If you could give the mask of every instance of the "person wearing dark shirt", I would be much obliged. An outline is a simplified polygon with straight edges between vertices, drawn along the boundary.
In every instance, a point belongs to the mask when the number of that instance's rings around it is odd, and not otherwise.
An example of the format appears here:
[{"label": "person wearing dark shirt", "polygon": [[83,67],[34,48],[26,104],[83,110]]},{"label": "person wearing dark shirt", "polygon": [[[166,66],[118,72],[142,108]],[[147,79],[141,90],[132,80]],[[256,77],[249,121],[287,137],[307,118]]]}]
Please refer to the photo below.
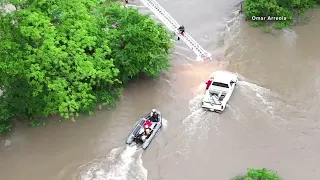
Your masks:
[{"label": "person wearing dark shirt", "polygon": [[152,110],[150,114],[150,120],[153,122],[158,122],[159,120],[159,115],[155,109],[152,109]]},{"label": "person wearing dark shirt", "polygon": [[[182,24],[178,29],[180,34],[183,36],[184,36],[185,28]],[[180,40],[180,38],[178,35],[178,40]]]}]

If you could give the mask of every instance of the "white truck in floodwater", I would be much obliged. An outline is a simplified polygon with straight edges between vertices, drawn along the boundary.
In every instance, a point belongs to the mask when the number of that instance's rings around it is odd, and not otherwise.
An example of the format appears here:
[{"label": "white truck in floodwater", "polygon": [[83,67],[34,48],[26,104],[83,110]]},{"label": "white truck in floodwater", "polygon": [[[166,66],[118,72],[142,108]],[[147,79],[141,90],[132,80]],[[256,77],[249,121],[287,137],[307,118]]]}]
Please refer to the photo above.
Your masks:
[{"label": "white truck in floodwater", "polygon": [[212,81],[209,87],[205,92],[204,97],[202,103],[202,108],[213,112],[222,113],[224,110],[234,90],[238,80],[237,76],[229,72],[218,72],[216,73],[215,73],[214,77],[210,79]]}]

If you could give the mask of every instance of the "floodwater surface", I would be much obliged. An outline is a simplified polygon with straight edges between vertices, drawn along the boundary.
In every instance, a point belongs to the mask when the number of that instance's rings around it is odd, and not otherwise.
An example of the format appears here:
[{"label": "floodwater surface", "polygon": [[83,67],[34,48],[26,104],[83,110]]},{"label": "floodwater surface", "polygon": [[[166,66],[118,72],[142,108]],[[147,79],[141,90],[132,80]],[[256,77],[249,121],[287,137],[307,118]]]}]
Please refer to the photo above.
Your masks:
[{"label": "floodwater surface", "polygon": [[[196,62],[193,52],[182,42],[177,42],[175,51],[172,55],[172,68],[157,79],[145,78],[131,84],[127,87],[116,109],[98,111],[92,116],[82,117],[75,123],[69,122],[57,123],[38,128],[28,128],[19,123],[14,131],[1,139],[0,156],[0,178],[4,180],[158,180],[171,180],[176,179],[185,180],[204,179],[227,180],[234,176],[245,172],[247,167],[274,169],[286,180],[318,180],[320,175],[320,144],[318,140],[320,136],[319,107],[320,103],[320,53],[319,48],[320,10],[315,10],[306,14],[311,18],[308,25],[267,33],[249,26],[237,12],[235,6],[239,2],[234,0],[188,0],[160,0],[159,2],[177,21],[185,26],[187,31],[207,50],[213,54],[213,59],[210,63]],[[206,112],[199,107],[207,78],[215,71],[228,71],[238,74],[240,81],[223,115]],[[154,108],[160,110],[165,118],[163,127],[146,151],[125,146],[125,141],[135,122],[144,114]],[[137,1],[133,3],[142,11],[150,12]]]}]

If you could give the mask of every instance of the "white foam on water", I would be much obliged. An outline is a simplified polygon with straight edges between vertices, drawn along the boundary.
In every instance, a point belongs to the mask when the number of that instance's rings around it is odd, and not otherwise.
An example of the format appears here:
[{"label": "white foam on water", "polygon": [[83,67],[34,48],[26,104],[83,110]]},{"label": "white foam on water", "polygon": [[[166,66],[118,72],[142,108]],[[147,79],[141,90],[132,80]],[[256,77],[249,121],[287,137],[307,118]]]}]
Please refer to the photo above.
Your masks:
[{"label": "white foam on water", "polygon": [[132,169],[135,169],[131,171],[130,169],[129,173],[129,177],[131,177],[126,180],[147,180],[148,173],[147,169],[144,168],[142,158],[142,153],[143,152],[139,153],[136,161],[132,166]]},{"label": "white foam on water", "polygon": [[[197,129],[201,128],[202,130],[204,124],[203,117],[205,115],[205,111],[201,110],[203,109],[198,109],[193,112],[187,117],[182,121],[184,127],[183,134],[183,139],[184,139],[180,145],[179,143],[178,150],[179,148],[179,153],[188,153],[190,148],[189,147],[190,142],[192,142],[192,140],[195,134]],[[201,135],[203,135],[202,133]]]},{"label": "white foam on water", "polygon": [[[202,109],[201,104],[204,95],[202,94],[201,94],[194,97],[194,98],[189,101],[189,109],[191,113],[190,115],[185,118],[182,122],[184,126],[185,126],[184,131],[189,137],[195,133],[197,129],[201,128],[202,135],[200,136],[205,136],[206,134],[209,130],[210,129],[208,124],[209,118],[211,113],[208,113]],[[203,84],[199,85],[199,87],[201,87],[203,93],[204,86],[203,88]]]},{"label": "white foam on water", "polygon": [[[269,101],[268,103],[267,96],[270,95],[271,95],[271,91],[268,89],[257,85],[249,82],[244,81],[240,81],[237,83],[241,86],[241,90],[243,90],[248,91],[248,90],[252,92],[253,91],[255,95],[259,100],[259,101],[268,106],[270,103]],[[244,95],[248,96],[252,95],[252,93],[244,93]],[[270,108],[272,108],[271,106]],[[246,89],[243,89],[244,88]]]},{"label": "white foam on water", "polygon": [[295,45],[299,35],[292,29],[288,28],[284,28],[283,30],[282,28],[283,34],[282,39],[283,37],[285,44],[286,42],[286,47],[294,46]]},{"label": "white foam on water", "polygon": [[185,127],[184,132],[188,134],[189,135],[193,135],[195,133],[196,129],[201,127],[200,121],[201,122],[203,120],[202,118],[205,113],[206,112],[201,109],[198,109],[190,114],[189,116],[185,118],[182,122]]},{"label": "white foam on water", "polygon": [[189,103],[189,110],[192,112],[194,112],[200,109],[201,109],[201,103],[204,95],[197,95],[197,96],[190,100]]},{"label": "white foam on water", "polygon": [[162,118],[162,129],[165,130],[167,129],[168,125],[168,120],[167,120],[164,118]]},{"label": "white foam on water", "polygon": [[182,122],[183,123],[185,127],[184,131],[189,137],[193,135],[196,131],[196,130],[201,128],[201,133],[199,137],[197,138],[200,138],[207,135],[207,133],[210,129],[209,124],[209,118],[212,117],[212,113],[208,112],[208,113],[204,110],[202,109],[201,105],[204,95],[203,95],[205,87],[205,83],[201,83],[198,87],[197,90],[197,94],[194,98],[189,101],[189,109],[191,113],[190,115],[185,118]]},{"label": "white foam on water", "polygon": [[137,147],[135,146],[129,147],[131,146],[127,146],[126,148],[120,156],[116,161],[114,164],[112,164],[108,171],[106,175],[106,180],[128,180],[132,178],[130,177],[129,179],[128,174],[128,173],[132,164],[135,160],[133,157],[133,156],[137,151]]},{"label": "white foam on water", "polygon": [[244,117],[247,117],[242,113],[241,108],[242,107],[236,106],[232,106],[228,104],[227,104],[226,108],[227,106],[228,110],[230,110],[233,118],[234,119],[238,121],[242,121],[240,120]]},{"label": "white foam on water", "polygon": [[116,156],[119,155],[119,151],[124,148],[120,147],[118,148],[113,148],[109,154],[108,159],[109,160],[113,161],[114,160],[118,157]]},{"label": "white foam on water", "polygon": [[238,45],[237,48],[243,50],[242,44],[239,42],[234,40],[241,34],[241,27],[240,29],[241,23],[241,16],[237,15],[233,17],[225,22],[224,27],[219,34],[219,35],[221,39],[220,43],[221,43],[226,51],[231,47],[234,45]]},{"label": "white foam on water", "polygon": [[239,28],[241,24],[240,21],[241,23],[242,16],[239,12],[239,10],[237,10],[233,12],[230,18],[230,19],[227,20],[225,24],[225,29],[223,33],[223,34],[231,39],[236,36],[240,34],[240,28]]},{"label": "white foam on water", "polygon": [[[135,180],[133,179],[140,180],[147,180],[147,170],[143,167],[143,163],[141,158],[142,152],[137,149],[137,146],[127,146],[123,151],[119,153],[122,148],[116,148],[111,150],[108,160],[112,162],[108,162],[103,161],[90,163],[86,166],[90,167],[85,170],[81,174],[80,180]],[[137,153],[139,157],[134,157]],[[109,166],[106,164],[112,164]],[[118,153],[118,158],[117,156]]]},{"label": "white foam on water", "polygon": [[[180,144],[178,149],[180,153],[188,153],[190,149],[190,142],[191,142],[196,139],[202,139],[207,137],[209,131],[212,127],[211,119],[214,115],[212,113],[204,111],[201,106],[201,104],[203,97],[203,93],[205,88],[205,84],[203,83],[198,86],[199,94],[189,101],[189,109],[191,113],[189,116],[188,116],[182,121],[183,125],[183,131],[184,141]],[[216,132],[219,133],[218,124],[219,126],[219,121],[217,120],[215,126],[214,124],[214,128],[218,131]]]},{"label": "white foam on water", "polygon": [[242,23],[243,15],[240,14],[238,9],[232,13],[232,15],[225,22],[224,29],[221,31],[220,36],[221,39],[219,43],[221,47],[221,49],[225,49],[223,53],[227,60],[232,59],[238,58],[243,55],[244,49],[243,40],[241,40],[243,33],[241,32],[242,28],[241,27]]},{"label": "white foam on water", "polygon": [[[83,165],[85,166],[85,170],[80,173],[80,180],[105,180],[104,174],[105,176],[106,172],[104,170],[103,166],[103,162],[100,162],[97,160],[94,160],[99,162],[94,162],[95,161],[88,163],[90,164]],[[79,168],[84,168],[82,167],[81,167]]]},{"label": "white foam on water", "polygon": [[[244,81],[239,81],[238,83],[241,87],[241,91],[242,91],[246,92],[243,94],[248,97],[248,99],[254,106],[258,108],[263,112],[267,114],[270,114],[273,118],[274,116],[274,111],[276,106],[274,101],[270,101],[269,98],[273,97],[271,96],[275,97],[275,93],[274,95],[269,89],[259,86],[255,84]],[[255,97],[252,97],[252,95],[255,95]]]},{"label": "white foam on water", "polygon": [[270,121],[274,127],[280,126],[288,124],[288,121],[285,116],[287,116],[281,111],[285,106],[286,108],[286,113],[288,114],[287,110],[291,109],[289,114],[297,111],[296,109],[288,104],[280,98],[277,94],[273,92],[269,89],[259,86],[256,84],[244,81],[239,81],[238,84],[240,85],[240,89],[247,98],[250,103],[257,109],[272,117]]}]

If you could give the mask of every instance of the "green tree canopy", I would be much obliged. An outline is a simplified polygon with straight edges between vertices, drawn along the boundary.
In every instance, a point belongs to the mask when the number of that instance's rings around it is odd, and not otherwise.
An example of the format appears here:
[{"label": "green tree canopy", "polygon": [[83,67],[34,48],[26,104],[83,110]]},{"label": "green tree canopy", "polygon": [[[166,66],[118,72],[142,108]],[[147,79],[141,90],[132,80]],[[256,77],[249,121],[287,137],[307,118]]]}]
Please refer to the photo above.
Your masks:
[{"label": "green tree canopy", "polygon": [[139,14],[137,10],[129,8],[125,10],[122,9],[119,4],[112,4],[107,10],[106,15],[109,23],[113,25],[114,28],[109,30],[109,36],[111,52],[110,57],[114,58],[116,66],[120,69],[121,75],[121,80],[125,82],[129,80],[128,78],[136,77],[140,72],[150,75],[155,76],[159,75],[160,70],[169,68],[169,56],[168,56],[170,48],[172,48],[171,37],[161,25],[155,23],[155,21],[146,16]]},{"label": "green tree canopy", "polygon": [[273,172],[264,168],[262,169],[257,169],[249,168],[246,175],[242,176],[237,176],[231,179],[234,180],[282,180],[282,178],[280,176]]},{"label": "green tree canopy", "polygon": [[[59,113],[64,118],[74,117],[81,112],[91,112],[97,103],[113,104],[120,94],[123,82],[128,82],[131,78],[136,77],[141,73],[156,76],[163,70],[169,68],[169,51],[172,46],[169,34],[163,27],[157,24],[147,16],[139,14],[137,10],[122,8],[116,3],[102,3],[97,0],[15,0],[12,4],[18,9],[10,13],[0,13],[0,84],[3,90],[2,103],[11,114],[20,117],[31,120]],[[8,130],[8,120],[3,120]]]}]

